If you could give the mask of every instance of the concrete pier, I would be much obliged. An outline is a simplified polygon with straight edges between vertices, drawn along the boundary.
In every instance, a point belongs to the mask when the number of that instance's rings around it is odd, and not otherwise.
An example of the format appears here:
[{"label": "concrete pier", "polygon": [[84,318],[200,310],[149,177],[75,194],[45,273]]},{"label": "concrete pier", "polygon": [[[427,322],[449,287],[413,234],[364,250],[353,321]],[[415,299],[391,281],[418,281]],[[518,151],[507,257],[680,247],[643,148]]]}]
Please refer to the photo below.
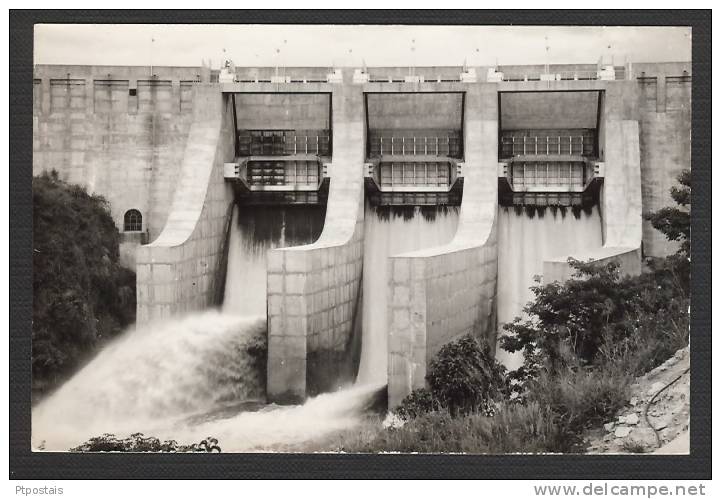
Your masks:
[{"label": "concrete pier", "polygon": [[497,169],[498,103],[495,84],[473,85],[466,93],[465,106],[464,140],[466,147],[464,170],[464,190],[457,233],[449,245],[391,257],[389,320],[389,353],[388,384],[389,406],[395,406],[414,389],[425,386],[426,365],[442,345],[467,333],[486,338],[493,345],[495,341],[495,298],[497,266],[495,223],[497,205],[495,175]]},{"label": "concrete pier", "polygon": [[337,388],[341,382],[353,382],[354,375],[349,368],[355,322],[359,316],[359,298],[362,267],[363,217],[363,198],[364,121],[362,88],[349,82],[349,74],[342,84],[332,85],[333,139],[333,156],[330,172],[331,179],[325,225],[318,241],[310,245],[270,251],[268,268],[269,328],[268,393],[271,400],[285,402],[303,400],[307,394]]}]

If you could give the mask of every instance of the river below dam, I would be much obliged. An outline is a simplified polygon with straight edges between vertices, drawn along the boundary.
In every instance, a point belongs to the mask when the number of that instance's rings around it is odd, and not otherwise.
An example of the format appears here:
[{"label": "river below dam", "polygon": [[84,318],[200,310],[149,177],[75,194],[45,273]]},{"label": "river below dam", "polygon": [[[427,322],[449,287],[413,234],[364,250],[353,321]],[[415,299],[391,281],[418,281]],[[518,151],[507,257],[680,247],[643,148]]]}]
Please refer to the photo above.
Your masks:
[{"label": "river below dam", "polygon": [[92,361],[54,393],[32,409],[32,445],[35,450],[65,451],[92,438],[110,432],[121,439],[138,432],[164,440],[171,439],[183,444],[196,443],[209,436],[217,437],[224,452],[246,452],[280,450],[356,425],[373,403],[381,386],[364,386],[318,396],[299,406],[280,406],[264,403],[264,372],[258,372],[257,363],[262,361],[253,355],[253,349],[265,333],[266,317],[239,317],[212,310],[170,321],[128,331],[96,356]]}]

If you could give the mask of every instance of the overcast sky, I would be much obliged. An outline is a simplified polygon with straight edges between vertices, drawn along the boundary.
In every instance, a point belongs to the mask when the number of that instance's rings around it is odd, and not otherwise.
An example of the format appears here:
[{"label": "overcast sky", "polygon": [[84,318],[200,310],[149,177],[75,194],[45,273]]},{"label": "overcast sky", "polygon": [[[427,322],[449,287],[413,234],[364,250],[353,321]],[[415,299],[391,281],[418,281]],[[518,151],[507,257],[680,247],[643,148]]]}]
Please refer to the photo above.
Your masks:
[{"label": "overcast sky", "polygon": [[239,66],[360,66],[364,61],[367,66],[443,65],[448,66],[462,65],[466,59],[469,65],[539,64],[548,63],[596,63],[601,56],[620,65],[626,60],[634,62],[691,61],[691,29],[680,27],[555,27],[397,26],[277,25],[74,25],[49,24],[35,26],[35,64],[159,65],[199,66],[202,60],[212,60],[212,66],[217,69],[224,54]]}]

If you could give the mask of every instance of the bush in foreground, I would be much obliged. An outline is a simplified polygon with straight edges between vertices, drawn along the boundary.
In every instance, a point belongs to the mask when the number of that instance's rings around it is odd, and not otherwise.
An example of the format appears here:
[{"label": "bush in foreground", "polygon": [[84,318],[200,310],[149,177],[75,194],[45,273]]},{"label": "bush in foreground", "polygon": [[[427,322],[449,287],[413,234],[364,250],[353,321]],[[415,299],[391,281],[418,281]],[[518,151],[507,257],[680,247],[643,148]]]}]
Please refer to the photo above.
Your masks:
[{"label": "bush in foreground", "polygon": [[433,395],[452,415],[474,412],[488,407],[490,403],[500,399],[506,391],[505,368],[494,357],[488,344],[471,335],[467,335],[443,346],[430,364],[426,379]]},{"label": "bush in foreground", "polygon": [[465,414],[481,411],[492,412],[494,403],[502,399],[507,390],[505,379],[505,369],[493,356],[490,348],[486,343],[471,335],[467,335],[443,346],[431,362],[426,377],[430,389],[417,389],[405,398],[395,412],[401,419],[408,420],[433,411],[446,410],[452,415]]},{"label": "bush in foreground", "polygon": [[77,447],[70,449],[71,452],[159,452],[172,453],[195,452],[221,452],[217,439],[209,437],[198,443],[187,445],[178,444],[175,440],[169,440],[161,441],[155,437],[146,437],[141,433],[135,433],[124,439],[118,439],[114,434],[103,434],[102,436],[94,437]]}]

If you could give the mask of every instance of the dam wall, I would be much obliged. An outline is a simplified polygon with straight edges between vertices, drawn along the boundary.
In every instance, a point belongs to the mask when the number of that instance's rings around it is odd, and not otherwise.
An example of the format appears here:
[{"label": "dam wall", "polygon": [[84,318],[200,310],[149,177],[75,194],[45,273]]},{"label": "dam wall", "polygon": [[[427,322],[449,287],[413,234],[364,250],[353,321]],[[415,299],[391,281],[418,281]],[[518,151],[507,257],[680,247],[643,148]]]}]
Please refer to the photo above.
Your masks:
[{"label": "dam wall", "polygon": [[497,168],[498,102],[495,84],[478,84],[468,89],[465,97],[464,124],[465,161],[464,166],[464,189],[457,230],[452,242],[442,246],[394,256],[390,260],[389,302],[388,307],[389,349],[388,384],[389,407],[395,406],[414,389],[424,387],[427,364],[442,345],[467,333],[486,338],[493,346],[496,326],[495,305],[497,265],[496,226],[497,192],[495,179]]},{"label": "dam wall", "polygon": [[[654,211],[667,206],[674,206],[675,202],[669,194],[670,188],[678,184],[676,178],[683,169],[691,168],[691,64],[635,64],[635,73],[638,77],[639,107],[639,141],[642,181],[643,212]],[[643,253],[652,256],[661,256],[675,252],[678,248],[678,243],[668,241],[662,233],[653,228],[649,221],[643,220]]]},{"label": "dam wall", "polygon": [[350,84],[348,74],[342,84],[332,85],[332,111],[333,155],[330,173],[331,177],[325,223],[320,238],[313,244],[269,251],[268,260],[268,309],[269,331],[268,362],[268,395],[271,400],[282,402],[302,400],[308,395],[337,388],[344,383],[351,383],[355,375],[353,353],[354,337],[360,333],[359,321],[362,266],[363,224],[363,188],[364,128],[363,96],[361,87]]},{"label": "dam wall", "polygon": [[[192,120],[193,86],[198,82],[218,81],[218,71],[202,67],[36,65],[33,84],[33,174],[55,169],[64,180],[80,184],[109,201],[112,216],[121,232],[121,255],[126,266],[134,268],[134,248],[156,238],[164,226],[171,204],[183,152]],[[674,204],[669,192],[681,170],[690,167],[691,99],[692,69],[689,63],[635,63],[627,65],[619,75],[637,87],[640,159],[642,174],[643,213]],[[564,79],[556,81],[537,81],[546,70],[544,65],[500,66],[494,69],[503,76],[498,84],[498,91],[539,89],[572,90],[604,89],[622,82],[585,79],[599,69],[596,64],[550,65],[549,72]],[[325,82],[332,69],[321,67],[307,68],[283,67],[239,68],[234,69],[237,80],[264,85],[279,74],[295,87]],[[370,82],[404,81],[410,72],[429,83],[460,82],[461,66],[440,67],[369,67],[366,74]],[[676,250],[678,244],[668,241],[644,219],[643,224],[643,253],[649,256],[663,256]],[[142,214],[141,230],[124,230],[124,215],[133,208]],[[490,67],[474,68],[477,81],[486,82]],[[276,91],[283,91],[283,84],[267,84]],[[352,75],[354,68],[344,68],[342,73]],[[473,86],[465,81],[461,86]]]},{"label": "dam wall", "polygon": [[[552,66],[531,66],[484,68],[237,68],[223,80],[206,68],[36,66],[34,83],[34,173],[56,169],[61,177],[106,198],[120,233],[123,264],[137,269],[138,322],[147,322],[219,304],[222,298],[231,209],[241,191],[252,208],[281,201],[286,211],[265,218],[299,224],[291,205],[327,203],[321,236],[311,244],[279,248],[314,239],[306,234],[295,239],[271,236],[252,250],[267,267],[268,395],[274,402],[295,401],[353,382],[359,364],[365,292],[385,286],[369,303],[385,301],[383,317],[370,317],[375,331],[387,330],[387,370],[390,405],[395,405],[414,388],[424,387],[427,364],[444,344],[468,332],[494,343],[498,326],[519,313],[533,273],[542,273],[544,282],[569,278],[568,257],[618,261],[626,274],[640,273],[641,256],[665,256],[677,248],[641,218],[643,213],[674,204],[668,193],[679,171],[690,166],[690,64],[631,64],[601,78],[596,65]],[[505,157],[504,140],[523,139],[533,131],[549,135],[551,131],[593,140],[593,150],[573,149],[544,157]],[[526,164],[548,181],[555,161],[581,173],[581,187],[556,182],[550,192],[537,175],[518,189],[523,214],[503,206],[505,194],[498,189],[515,160],[526,180]],[[399,206],[414,213],[453,206],[443,217],[444,229],[433,236],[434,221],[374,218],[370,229],[364,223],[369,204],[393,211]],[[550,193],[556,199],[571,192],[594,202],[579,214],[537,210],[534,201]],[[414,224],[428,233],[402,245],[385,244],[365,262],[383,262],[377,269],[364,268],[364,252],[376,249],[366,232],[376,239],[411,234]],[[249,141],[270,139],[270,152],[239,154],[240,131],[251,131]],[[325,147],[285,147],[314,130]],[[241,232],[264,218],[238,214]],[[298,164],[305,165],[305,185],[298,184]],[[239,178],[255,167],[261,180]]]},{"label": "dam wall", "polygon": [[157,239],[147,245],[140,246],[137,251],[137,319],[139,323],[161,319],[219,304],[223,283],[222,260],[227,238],[233,192],[223,178],[223,164],[233,158],[234,134],[230,99],[217,91],[217,85],[200,84],[195,87],[195,106],[191,125],[178,174],[178,179],[165,226]]}]

